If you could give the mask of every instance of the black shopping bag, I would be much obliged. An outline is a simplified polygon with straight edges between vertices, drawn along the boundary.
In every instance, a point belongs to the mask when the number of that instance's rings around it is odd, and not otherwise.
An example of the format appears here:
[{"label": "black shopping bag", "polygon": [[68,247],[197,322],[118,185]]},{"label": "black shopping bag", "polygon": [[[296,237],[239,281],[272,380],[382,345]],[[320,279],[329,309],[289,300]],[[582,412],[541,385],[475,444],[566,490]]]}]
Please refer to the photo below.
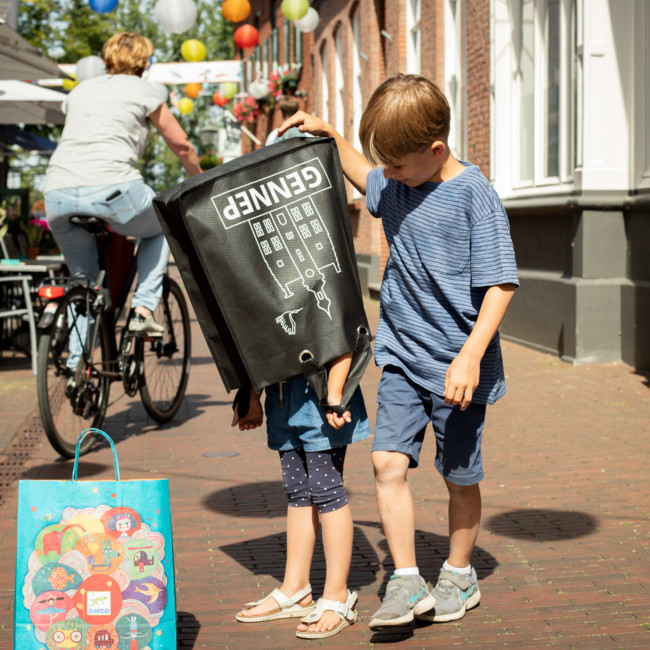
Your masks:
[{"label": "black shopping bag", "polygon": [[314,378],[328,362],[344,353],[357,350],[352,377],[357,382],[370,357],[369,330],[361,293],[339,157],[333,138],[295,138],[266,147],[207,171],[155,197],[154,205],[212,354],[228,391],[251,383],[257,390],[302,372]]}]

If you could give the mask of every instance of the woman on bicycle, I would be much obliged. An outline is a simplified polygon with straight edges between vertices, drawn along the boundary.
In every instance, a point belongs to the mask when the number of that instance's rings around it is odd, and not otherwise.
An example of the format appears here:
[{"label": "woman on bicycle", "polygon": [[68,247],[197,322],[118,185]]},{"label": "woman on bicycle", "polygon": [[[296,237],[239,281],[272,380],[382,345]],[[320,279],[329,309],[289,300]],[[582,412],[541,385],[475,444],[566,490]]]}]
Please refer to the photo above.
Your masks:
[{"label": "woman on bicycle", "polygon": [[[118,233],[137,237],[140,242],[138,257],[138,283],[132,301],[136,317],[131,319],[130,329],[144,336],[160,336],[165,329],[155,321],[152,314],[162,293],[162,281],[169,255],[169,249],[152,206],[154,190],[145,184],[137,165],[144,151],[152,123],[190,176],[201,171],[196,151],[166,104],[167,92],[163,86],[151,83],[141,78],[151,61],[154,46],[149,39],[138,34],[125,32],[113,35],[102,48],[106,74],[85,80],[76,87],[63,102],[66,121],[60,140],[47,168],[45,190],[47,220],[71,273],[85,273],[94,279],[99,272],[95,243],[92,235],[82,228],[69,223],[69,217],[76,214],[96,216],[104,220]],[[75,360],[72,354],[68,364],[74,365]]]}]

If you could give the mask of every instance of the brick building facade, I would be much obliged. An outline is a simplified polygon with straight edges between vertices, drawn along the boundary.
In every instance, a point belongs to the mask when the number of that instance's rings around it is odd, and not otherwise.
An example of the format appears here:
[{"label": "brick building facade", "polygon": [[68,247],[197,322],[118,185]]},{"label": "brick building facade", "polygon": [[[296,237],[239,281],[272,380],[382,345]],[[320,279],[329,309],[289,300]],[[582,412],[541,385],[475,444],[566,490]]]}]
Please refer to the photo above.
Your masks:
[{"label": "brick building facade", "polygon": [[[650,2],[636,0],[311,0],[320,17],[316,30],[300,36],[282,14],[280,0],[253,0],[250,21],[258,24],[262,46],[241,54],[254,62],[273,49],[263,45],[279,35],[279,60],[288,37],[292,56],[282,61],[299,67],[303,108],[329,121],[356,145],[359,119],[372,91],[385,79],[399,72],[420,73],[434,80],[444,90],[453,111],[449,144],[456,157],[476,163],[497,189],[508,212],[522,284],[500,330],[507,337],[556,354],[573,363],[622,360],[640,368],[650,368],[650,182],[650,38]],[[349,205],[362,280],[375,290],[388,253],[380,224],[367,213],[362,197],[348,186]],[[271,114],[257,124],[260,141],[280,118]],[[616,136],[601,144],[611,124],[616,124]]]}]

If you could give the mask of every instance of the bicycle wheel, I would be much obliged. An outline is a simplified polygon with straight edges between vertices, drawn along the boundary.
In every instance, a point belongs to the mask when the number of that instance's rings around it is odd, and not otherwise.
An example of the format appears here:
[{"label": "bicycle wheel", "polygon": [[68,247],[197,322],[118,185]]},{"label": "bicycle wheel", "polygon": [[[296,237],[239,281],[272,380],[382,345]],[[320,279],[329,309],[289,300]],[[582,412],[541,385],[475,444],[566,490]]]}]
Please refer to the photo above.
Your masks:
[{"label": "bicycle wheel", "polygon": [[140,389],[141,400],[148,414],[156,421],[160,423],[168,421],[176,414],[182,402],[188,382],[190,366],[191,342],[189,315],[187,304],[180,287],[173,279],[165,276],[163,286],[163,295],[154,314],[155,320],[166,328],[162,338],[142,341],[142,373]]},{"label": "bicycle wheel", "polygon": [[[88,350],[89,343],[84,344],[90,365],[83,369],[80,365],[77,373],[67,367],[70,338],[79,332],[79,319],[87,313],[87,289],[74,287],[60,302],[52,326],[40,339],[38,357],[37,392],[40,415],[48,439],[55,450],[65,458],[74,458],[77,436],[87,427],[101,427],[104,419],[109,397],[110,383],[109,379],[98,374],[98,369],[107,369],[110,362],[110,331],[102,313],[95,317],[99,319],[97,340],[92,351]],[[88,436],[81,445],[80,454],[88,453],[97,439],[93,436]],[[68,385],[70,377],[76,377],[74,386]]]}]

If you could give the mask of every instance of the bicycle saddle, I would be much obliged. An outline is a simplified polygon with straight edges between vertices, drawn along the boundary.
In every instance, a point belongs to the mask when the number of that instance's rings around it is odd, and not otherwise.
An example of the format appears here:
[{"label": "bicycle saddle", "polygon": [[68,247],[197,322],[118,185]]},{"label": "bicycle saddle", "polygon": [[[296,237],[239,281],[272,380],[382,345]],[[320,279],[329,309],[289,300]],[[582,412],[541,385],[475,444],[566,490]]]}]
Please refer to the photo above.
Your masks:
[{"label": "bicycle saddle", "polygon": [[105,229],[106,223],[101,219],[93,215],[73,215],[69,217],[69,221],[71,224],[79,226],[91,233],[98,233]]}]

